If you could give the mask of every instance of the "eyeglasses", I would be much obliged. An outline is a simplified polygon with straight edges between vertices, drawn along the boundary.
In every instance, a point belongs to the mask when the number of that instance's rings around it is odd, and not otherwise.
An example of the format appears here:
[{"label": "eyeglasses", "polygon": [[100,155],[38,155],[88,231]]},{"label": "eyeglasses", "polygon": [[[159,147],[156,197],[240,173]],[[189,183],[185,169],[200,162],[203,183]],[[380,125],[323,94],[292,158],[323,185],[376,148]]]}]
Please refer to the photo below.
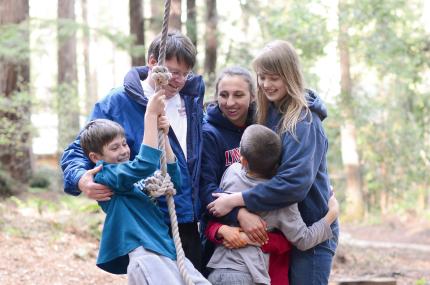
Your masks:
[{"label": "eyeglasses", "polygon": [[172,75],[172,77],[176,78],[177,80],[184,81],[191,79],[194,75],[192,71],[191,71],[184,73],[179,72],[181,71],[171,70],[169,68],[169,70]]}]

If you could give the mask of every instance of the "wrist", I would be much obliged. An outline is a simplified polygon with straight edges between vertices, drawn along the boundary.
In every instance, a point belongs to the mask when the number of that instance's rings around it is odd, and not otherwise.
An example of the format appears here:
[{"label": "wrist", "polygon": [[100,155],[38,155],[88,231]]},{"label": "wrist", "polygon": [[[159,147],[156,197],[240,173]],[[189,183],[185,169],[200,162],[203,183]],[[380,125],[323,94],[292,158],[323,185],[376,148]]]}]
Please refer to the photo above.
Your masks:
[{"label": "wrist", "polygon": [[223,232],[226,227],[227,226],[223,225],[219,227],[215,235],[215,238],[219,240],[223,239]]},{"label": "wrist", "polygon": [[157,120],[158,118],[158,114],[157,114],[150,110],[147,110],[145,113],[145,120],[149,119],[153,119]]},{"label": "wrist", "polygon": [[337,216],[335,212],[331,210],[329,210],[325,216],[324,218],[327,223],[327,224],[331,225],[335,220]]}]

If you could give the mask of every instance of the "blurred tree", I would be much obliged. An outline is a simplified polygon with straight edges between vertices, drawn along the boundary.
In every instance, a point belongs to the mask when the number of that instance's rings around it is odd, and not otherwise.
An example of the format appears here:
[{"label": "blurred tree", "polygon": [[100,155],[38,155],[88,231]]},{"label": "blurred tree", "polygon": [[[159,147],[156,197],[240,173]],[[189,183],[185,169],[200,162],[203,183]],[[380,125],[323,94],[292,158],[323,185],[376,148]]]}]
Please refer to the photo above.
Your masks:
[{"label": "blurred tree", "polygon": [[196,4],[196,0],[187,0],[187,18],[186,27],[187,35],[191,40],[196,47],[197,47],[197,29]]},{"label": "blurred tree", "polygon": [[31,105],[29,91],[29,31],[28,27],[29,5],[28,0],[2,0],[0,8],[0,36],[2,44],[0,50],[0,158],[1,168],[8,173],[8,175],[19,182],[27,183],[33,171],[30,129],[31,121]]},{"label": "blurred tree", "polygon": [[135,51],[138,46],[142,48],[136,50],[142,51],[138,54],[132,54],[132,66],[141,66],[146,64],[144,50],[145,43],[144,36],[144,28],[143,9],[142,0],[130,0],[129,3],[130,30],[130,33],[135,39],[134,43],[135,47],[134,46]]},{"label": "blurred tree", "polygon": [[149,33],[147,33],[152,42],[152,40],[155,36],[161,32],[163,17],[163,11],[164,5],[163,7],[162,1],[156,0],[152,0],[150,1],[151,13],[151,17],[149,21]]},{"label": "blurred tree", "polygon": [[340,83],[341,87],[340,94],[339,107],[342,113],[342,123],[340,132],[341,136],[341,146],[342,158],[347,182],[345,195],[347,203],[345,206],[347,219],[358,220],[363,218],[364,212],[364,205],[359,158],[356,141],[355,110],[352,95],[352,81],[350,71],[349,33],[348,20],[345,16],[346,8],[346,0],[339,0],[338,5],[338,22],[339,26],[338,37],[338,46],[340,62]]},{"label": "blurred tree", "polygon": [[[350,41],[353,52],[353,57],[356,67],[365,64],[364,70],[356,68],[357,87],[353,91],[357,108],[356,119],[359,134],[358,141],[364,167],[364,176],[369,193],[369,201],[379,202],[382,212],[386,212],[395,205],[402,209],[417,209],[418,202],[428,200],[429,190],[428,167],[424,164],[430,152],[429,130],[428,126],[430,110],[429,91],[423,88],[425,72],[429,70],[430,54],[429,34],[423,29],[422,19],[423,1],[415,0],[408,1],[404,0],[395,1],[383,0],[377,2],[368,0],[350,2],[347,18],[352,30]],[[372,81],[370,75],[377,77],[377,81]]]},{"label": "blurred tree", "polygon": [[181,17],[181,7],[182,1],[180,0],[171,0],[170,14],[169,17],[169,29],[172,30],[176,30],[181,31],[182,26]]},{"label": "blurred tree", "polygon": [[297,51],[300,57],[307,84],[314,87],[318,86],[318,77],[311,68],[315,65],[316,60],[325,54],[324,49],[332,38],[327,26],[328,8],[324,5],[322,0],[311,0],[307,1],[295,0],[288,1],[278,0],[273,0],[264,5],[260,1],[252,0],[248,0],[246,5],[242,5],[246,11],[254,14],[258,21],[263,37],[264,43],[276,39],[286,40],[293,44]]},{"label": "blurred tree", "polygon": [[88,114],[90,113],[96,101],[97,101],[96,82],[93,77],[90,70],[90,53],[89,55],[90,47],[90,30],[88,22],[88,0],[81,0],[81,4],[83,25],[82,47],[83,49],[83,58],[85,81],[85,91],[84,95],[85,107],[85,113]]},{"label": "blurred tree", "polygon": [[57,92],[58,138],[58,152],[61,153],[68,143],[72,142],[78,132],[80,127],[79,122],[79,99],[77,87],[77,73],[76,50],[76,36],[75,17],[75,0],[58,0],[58,24],[57,28],[58,46],[58,57]]},{"label": "blurred tree", "polygon": [[205,47],[205,51],[204,72],[209,79],[215,76],[216,69],[218,40],[217,37],[217,29],[218,15],[217,11],[216,0],[206,0],[206,16]]}]

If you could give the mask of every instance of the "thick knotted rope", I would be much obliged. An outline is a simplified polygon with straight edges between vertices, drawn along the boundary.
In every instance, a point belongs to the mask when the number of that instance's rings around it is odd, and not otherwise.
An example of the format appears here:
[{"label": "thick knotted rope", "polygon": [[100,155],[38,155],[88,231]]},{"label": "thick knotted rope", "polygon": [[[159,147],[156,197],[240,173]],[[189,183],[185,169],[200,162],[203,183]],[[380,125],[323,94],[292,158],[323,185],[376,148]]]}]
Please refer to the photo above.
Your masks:
[{"label": "thick knotted rope", "polygon": [[175,195],[176,191],[172,182],[171,181],[170,175],[167,173],[164,177],[161,172],[162,171],[156,171],[153,176],[149,177],[144,180],[145,189],[148,194],[152,197],[158,198],[159,197],[165,195]]},{"label": "thick knotted rope", "polygon": [[[154,183],[148,183],[151,185],[156,185],[152,191],[155,195],[159,195],[162,191],[166,195],[166,199],[170,218],[172,233],[176,251],[177,259],[177,263],[180,274],[186,285],[194,285],[194,283],[188,274],[185,267],[185,256],[179,234],[177,218],[173,196],[175,194],[175,190],[167,173],[167,168],[165,150],[165,142],[163,130],[158,130],[158,140],[159,148],[162,152],[160,160],[160,165],[161,173],[158,174],[154,174]],[[167,85],[171,75],[166,67],[164,66],[166,54],[166,45],[168,30],[168,24],[170,9],[170,0],[165,0],[164,12],[159,55],[158,62],[158,66],[152,67],[151,78],[156,82],[156,91],[160,90],[163,85]],[[150,192],[152,190],[146,189]]]}]

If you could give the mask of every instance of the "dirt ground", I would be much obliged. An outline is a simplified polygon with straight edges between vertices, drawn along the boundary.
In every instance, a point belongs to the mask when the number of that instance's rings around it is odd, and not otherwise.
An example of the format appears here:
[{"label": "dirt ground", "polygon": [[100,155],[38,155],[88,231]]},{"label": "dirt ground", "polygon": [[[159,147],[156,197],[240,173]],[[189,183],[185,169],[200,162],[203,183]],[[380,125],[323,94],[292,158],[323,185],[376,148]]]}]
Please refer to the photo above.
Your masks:
[{"label": "dirt ground", "polygon": [[[28,200],[24,198],[0,201],[0,284],[5,285],[50,284],[74,285],[79,284],[127,284],[125,276],[116,276],[104,272],[95,266],[98,242],[94,233],[100,228],[101,215],[91,210],[91,205],[85,202],[84,206],[79,204],[81,197],[68,200],[55,199],[48,203],[37,194]],[[334,285],[336,281],[356,279],[368,279],[384,277],[394,278],[398,284],[430,284],[430,221],[411,217],[401,219],[391,218],[384,219],[384,223],[376,225],[342,225],[340,243],[336,256],[331,277]]]}]

